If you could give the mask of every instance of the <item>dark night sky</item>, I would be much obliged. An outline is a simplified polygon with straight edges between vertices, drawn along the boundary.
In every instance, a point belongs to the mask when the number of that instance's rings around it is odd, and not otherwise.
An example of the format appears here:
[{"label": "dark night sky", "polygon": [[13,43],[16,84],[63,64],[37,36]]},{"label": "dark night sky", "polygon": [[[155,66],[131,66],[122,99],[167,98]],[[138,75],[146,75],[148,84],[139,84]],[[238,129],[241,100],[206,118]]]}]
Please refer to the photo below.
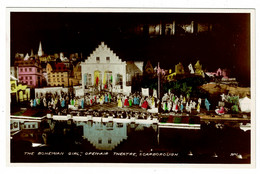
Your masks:
[{"label": "dark night sky", "polygon": [[[250,14],[215,13],[215,14],[204,13],[199,14],[185,13],[53,13],[47,12],[43,13],[37,12],[11,12],[11,55],[13,60],[15,53],[30,53],[32,48],[36,54],[41,40],[43,48],[45,53],[50,54],[62,52],[68,53],[82,52],[85,59],[96,48],[101,41],[104,41],[118,56],[124,60],[151,60],[154,66],[159,60],[163,68],[173,68],[178,62],[182,62],[185,67],[190,63],[195,64],[199,59],[203,67],[210,71],[214,71],[218,68],[228,68],[231,72],[231,76],[236,77],[241,85],[249,86],[250,82]],[[178,23],[183,23],[192,21],[210,23],[213,25],[213,31],[207,34],[182,36],[149,38],[150,37],[140,36],[128,31],[138,24],[155,24],[174,20]]]}]

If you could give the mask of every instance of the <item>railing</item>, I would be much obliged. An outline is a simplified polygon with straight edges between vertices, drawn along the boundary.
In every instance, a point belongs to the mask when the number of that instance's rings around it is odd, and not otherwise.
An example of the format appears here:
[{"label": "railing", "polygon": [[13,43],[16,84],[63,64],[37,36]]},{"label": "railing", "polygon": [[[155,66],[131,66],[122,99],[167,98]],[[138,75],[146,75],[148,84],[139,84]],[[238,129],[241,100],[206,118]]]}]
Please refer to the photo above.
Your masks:
[{"label": "railing", "polygon": [[47,118],[55,120],[69,120],[71,119],[75,121],[86,121],[103,122],[107,122],[124,123],[129,123],[146,124],[158,124],[158,119],[156,118],[149,119],[149,117],[146,119],[136,119],[135,117],[127,118],[114,118],[111,116],[105,117],[107,118],[101,117],[95,117],[91,115],[83,116],[72,116],[71,114],[65,115],[67,116],[55,115],[47,114]]},{"label": "railing", "polygon": [[15,116],[11,115],[10,118],[12,120],[19,120],[28,121],[32,121],[41,122],[45,117],[46,119],[46,116],[40,117],[25,116]]},{"label": "railing", "polygon": [[201,124],[200,126],[200,124],[195,124],[179,123],[158,123],[158,127],[161,128],[168,128],[183,129],[200,129]]}]

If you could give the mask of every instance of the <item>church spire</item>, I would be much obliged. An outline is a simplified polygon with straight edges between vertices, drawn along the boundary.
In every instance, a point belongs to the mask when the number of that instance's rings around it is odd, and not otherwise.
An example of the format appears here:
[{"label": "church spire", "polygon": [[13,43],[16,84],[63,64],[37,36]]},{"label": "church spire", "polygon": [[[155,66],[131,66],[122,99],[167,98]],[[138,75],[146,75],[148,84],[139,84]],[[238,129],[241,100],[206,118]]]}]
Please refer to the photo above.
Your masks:
[{"label": "church spire", "polygon": [[41,41],[40,41],[39,45],[38,56],[43,56],[43,53]]}]

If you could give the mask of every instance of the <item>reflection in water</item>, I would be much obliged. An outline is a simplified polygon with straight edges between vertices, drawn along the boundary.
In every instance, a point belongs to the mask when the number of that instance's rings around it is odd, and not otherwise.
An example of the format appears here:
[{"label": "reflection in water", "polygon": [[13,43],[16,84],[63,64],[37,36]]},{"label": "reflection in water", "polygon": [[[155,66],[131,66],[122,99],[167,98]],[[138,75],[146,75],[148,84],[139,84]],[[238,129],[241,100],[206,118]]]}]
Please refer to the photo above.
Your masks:
[{"label": "reflection in water", "polygon": [[121,143],[122,141],[127,139],[127,127],[126,123],[122,123],[104,122],[105,123],[99,122],[95,122],[89,121],[86,124],[85,122],[77,123],[77,126],[83,126],[83,138],[87,139],[96,149],[101,150],[110,150],[114,149],[117,145]]},{"label": "reflection in water", "polygon": [[[49,119],[38,121],[21,120],[11,120],[11,161],[17,161],[26,162],[27,159],[31,161],[37,160],[41,161],[60,161],[61,158],[50,156],[48,160],[44,157],[34,156],[36,158],[28,158],[24,156],[24,152],[30,152],[34,151],[39,152],[69,152],[73,151],[86,152],[107,152],[111,158],[106,159],[96,156],[82,159],[78,158],[77,160],[99,162],[103,160],[107,162],[113,160],[120,163],[123,158],[114,158],[113,152],[126,152],[147,153],[173,153],[178,155],[174,158],[165,158],[166,162],[174,161],[177,162],[210,162],[234,162],[234,159],[242,159],[244,164],[250,162],[250,137],[251,133],[249,124],[232,123],[219,124],[211,122],[201,124],[201,129],[195,130],[183,129],[159,128],[157,124],[138,124],[134,122],[104,121],[78,121],[68,120],[64,121]],[[156,160],[160,163],[162,159],[148,158],[138,158],[139,162],[152,162]],[[132,160],[126,158],[126,162],[133,162],[138,159]]]},{"label": "reflection in water", "polygon": [[136,132],[140,131],[144,131],[145,128],[149,128],[152,127],[155,133],[157,130],[157,125],[155,124],[137,124],[133,123],[127,124],[129,123],[103,122],[98,122],[88,121],[86,122],[77,122],[76,125],[78,126],[82,126],[83,128],[83,138],[88,140],[97,150],[111,150],[115,149],[118,145],[128,138],[128,132],[129,134],[133,131]]}]

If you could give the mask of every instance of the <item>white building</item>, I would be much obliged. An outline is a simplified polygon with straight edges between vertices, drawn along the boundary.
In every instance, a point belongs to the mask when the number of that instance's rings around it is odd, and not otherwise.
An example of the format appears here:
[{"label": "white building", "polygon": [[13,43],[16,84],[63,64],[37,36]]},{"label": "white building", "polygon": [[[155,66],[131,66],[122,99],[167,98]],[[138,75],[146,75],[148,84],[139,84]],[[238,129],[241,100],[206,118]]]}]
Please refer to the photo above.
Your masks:
[{"label": "white building", "polygon": [[122,142],[127,139],[127,124],[125,123],[102,122],[92,122],[88,121],[90,122],[84,123],[85,122],[77,123],[77,126],[83,126],[83,138],[88,140],[96,149],[101,150],[112,150],[116,147]]},{"label": "white building", "polygon": [[39,122],[25,122],[23,125],[22,129],[38,129],[39,127]]},{"label": "white building", "polygon": [[122,93],[127,91],[126,83],[127,79],[126,70],[127,63],[119,58],[104,42],[101,42],[101,43],[85,61],[81,63],[82,79],[82,85],[83,89],[93,88],[94,87],[99,90],[104,89],[106,89],[113,92],[120,92]]}]

